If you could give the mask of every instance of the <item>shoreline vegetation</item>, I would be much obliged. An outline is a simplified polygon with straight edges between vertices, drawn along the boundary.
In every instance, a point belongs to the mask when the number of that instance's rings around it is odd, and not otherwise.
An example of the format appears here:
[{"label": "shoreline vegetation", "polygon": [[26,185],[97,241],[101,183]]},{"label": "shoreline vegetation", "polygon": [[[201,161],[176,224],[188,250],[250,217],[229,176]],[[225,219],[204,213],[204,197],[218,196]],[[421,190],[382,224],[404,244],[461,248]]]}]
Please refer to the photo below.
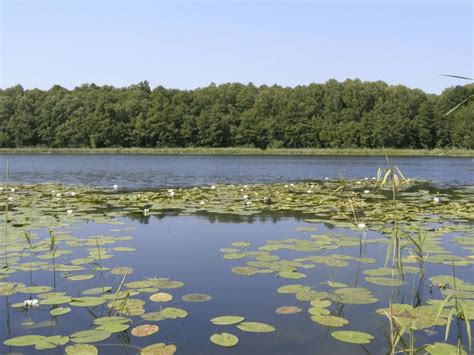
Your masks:
[{"label": "shoreline vegetation", "polygon": [[30,148],[0,148],[0,155],[239,155],[260,156],[264,155],[273,156],[386,156],[384,155],[393,156],[450,157],[474,157],[474,150],[462,149],[366,149],[355,148],[353,149],[311,148],[272,148],[263,150],[256,148],[237,147],[217,148],[196,147],[188,148],[47,148],[34,147]]}]

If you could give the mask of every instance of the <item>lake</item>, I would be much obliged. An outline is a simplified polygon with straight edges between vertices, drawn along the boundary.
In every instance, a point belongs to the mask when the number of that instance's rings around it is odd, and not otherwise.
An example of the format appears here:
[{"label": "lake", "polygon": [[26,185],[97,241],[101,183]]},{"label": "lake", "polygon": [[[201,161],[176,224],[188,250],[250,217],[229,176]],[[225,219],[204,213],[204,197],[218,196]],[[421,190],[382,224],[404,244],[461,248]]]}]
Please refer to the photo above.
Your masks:
[{"label": "lake", "polygon": [[[249,184],[253,183],[286,182],[308,180],[321,180],[327,177],[334,178],[358,178],[373,177],[378,169],[387,165],[384,157],[332,157],[254,156],[159,155],[155,156],[141,155],[0,155],[0,174],[4,176],[6,161],[10,163],[10,180],[16,183],[29,184],[49,182],[108,187],[116,184],[125,189],[139,189],[211,185],[219,183],[231,184],[236,183]],[[392,157],[391,163],[398,166],[407,176],[431,180],[441,184],[464,185],[473,183],[474,173],[474,160],[470,158],[448,157]]]},{"label": "lake", "polygon": [[[0,330],[0,353],[36,354],[35,346],[48,348],[42,352],[56,355],[81,350],[76,344],[89,344],[83,354],[173,354],[211,354],[383,354],[391,351],[389,318],[380,310],[394,303],[395,325],[413,322],[412,333],[416,348],[430,343],[426,351],[439,351],[435,343],[456,344],[457,338],[468,352],[466,322],[459,318],[444,341],[448,305],[439,320],[436,316],[441,299],[454,297],[466,307],[469,320],[474,316],[474,260],[472,158],[392,158],[407,177],[418,177],[432,182],[404,182],[397,188],[396,205],[392,204],[391,185],[377,186],[371,179],[385,163],[384,158],[362,157],[126,156],[30,156],[1,156],[9,161],[11,182],[20,184],[57,183],[53,185],[16,186],[14,191],[3,187],[3,209],[8,200],[7,247],[1,245],[0,300],[1,323]],[[210,342],[211,335],[223,332],[239,337],[237,345],[227,348]],[[216,325],[210,320],[219,316],[240,316],[246,319],[229,325]],[[141,325],[157,326],[158,332],[145,336],[134,335]],[[402,243],[399,260],[391,247],[395,233]],[[38,298],[39,306],[25,307],[23,301]],[[80,332],[92,329],[98,338]],[[141,349],[160,342],[164,344],[148,350]],[[152,297],[173,297],[158,302]],[[111,188],[112,184],[120,185],[117,192]],[[38,336],[34,338],[17,338],[26,335]],[[45,338],[60,335],[64,338]]]}]

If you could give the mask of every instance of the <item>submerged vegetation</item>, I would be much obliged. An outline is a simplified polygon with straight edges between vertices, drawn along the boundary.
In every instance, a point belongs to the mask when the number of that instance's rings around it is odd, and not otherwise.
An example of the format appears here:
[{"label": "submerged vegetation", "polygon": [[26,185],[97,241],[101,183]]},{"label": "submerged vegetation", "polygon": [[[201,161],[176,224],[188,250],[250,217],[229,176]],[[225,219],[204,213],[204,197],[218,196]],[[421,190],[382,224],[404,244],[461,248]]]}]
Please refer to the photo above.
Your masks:
[{"label": "submerged vegetation", "polygon": [[[474,266],[474,236],[472,228],[474,190],[471,186],[441,190],[423,182],[408,179],[395,167],[389,166],[375,177],[358,180],[326,180],[283,184],[229,185],[148,191],[120,191],[120,187],[104,189],[45,184],[2,186],[2,205],[4,212],[5,236],[1,246],[0,293],[6,304],[5,312],[48,312],[53,323],[58,317],[83,314],[93,316],[89,324],[77,324],[78,329],[69,334],[45,332],[41,323],[25,320],[20,333],[11,334],[3,341],[4,347],[33,347],[37,350],[62,349],[68,354],[97,353],[106,346],[125,346],[143,354],[172,354],[179,350],[179,342],[160,340],[160,335],[170,322],[184,322],[193,312],[189,305],[212,307],[215,295],[188,288],[182,281],[172,279],[173,269],[166,270],[167,275],[152,269],[145,270],[147,277],[135,277],[134,265],[121,265],[121,255],[137,252],[133,242],[134,229],[122,224],[125,216],[146,220],[172,215],[201,215],[210,218],[250,218],[268,214],[278,217],[298,214],[306,223],[295,231],[298,236],[262,241],[258,246],[243,240],[236,240],[217,251],[228,267],[228,275],[247,280],[252,277],[272,278],[281,282],[274,290],[282,303],[274,311],[283,323],[287,317],[305,316],[320,329],[329,331],[331,340],[363,347],[377,341],[389,353],[465,354],[472,351],[471,323],[474,318],[474,280],[460,278],[458,270]],[[207,336],[209,344],[224,350],[244,343],[246,332],[265,337],[278,336],[278,325],[264,319],[254,319],[236,304],[230,315],[212,313],[207,322],[215,327]],[[365,307],[378,320],[387,339],[380,339],[374,331],[354,322],[345,307]],[[107,235],[84,235],[74,233],[78,227],[90,221],[112,228]],[[365,255],[364,250],[371,246],[379,246],[387,257],[384,265]],[[342,279],[337,270],[354,267],[359,275],[353,283]],[[311,279],[312,269],[329,275],[324,283],[316,284]],[[35,273],[51,273],[50,283],[36,284]],[[438,265],[452,268],[452,274],[435,274],[432,267]],[[410,284],[412,289],[408,298],[399,291]],[[423,296],[426,282],[430,283],[430,294]],[[136,342],[141,339],[152,339],[145,344]],[[454,325],[457,333],[456,339],[452,339]]]},{"label": "submerged vegetation", "polygon": [[72,90],[68,90],[57,85],[46,91],[36,89],[24,90],[20,85],[0,91],[0,148],[44,147],[51,148],[102,148],[139,147],[144,148],[205,147],[298,148],[350,148],[447,149],[474,149],[474,113],[472,97],[474,85],[458,86],[446,89],[441,95],[427,94],[420,90],[400,86],[390,86],[381,81],[373,82],[329,80],[325,83],[291,88],[287,87],[232,83],[189,90],[167,89],[161,86],[151,89],[147,81],[125,88],[115,88],[111,86],[83,85]]}]

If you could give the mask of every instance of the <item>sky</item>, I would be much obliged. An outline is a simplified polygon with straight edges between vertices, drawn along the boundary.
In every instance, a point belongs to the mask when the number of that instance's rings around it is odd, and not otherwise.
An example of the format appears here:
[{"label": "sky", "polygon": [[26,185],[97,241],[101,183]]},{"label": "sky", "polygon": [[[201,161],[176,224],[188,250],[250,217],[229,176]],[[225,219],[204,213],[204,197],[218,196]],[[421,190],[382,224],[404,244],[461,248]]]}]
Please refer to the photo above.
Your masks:
[{"label": "sky", "polygon": [[289,86],[304,85],[314,82],[321,83],[333,78],[339,80],[358,78],[365,81],[383,80],[390,84],[400,84],[437,94],[447,87],[467,82],[436,75],[444,73],[473,77],[474,1],[439,0],[359,1],[340,0],[326,1],[221,1],[86,0],[0,0],[0,87],[5,88],[20,84],[25,88],[47,89],[57,84],[70,89],[87,82],[102,85],[126,86],[146,80],[154,87],[160,85],[168,88],[191,89],[215,83],[235,82]]}]

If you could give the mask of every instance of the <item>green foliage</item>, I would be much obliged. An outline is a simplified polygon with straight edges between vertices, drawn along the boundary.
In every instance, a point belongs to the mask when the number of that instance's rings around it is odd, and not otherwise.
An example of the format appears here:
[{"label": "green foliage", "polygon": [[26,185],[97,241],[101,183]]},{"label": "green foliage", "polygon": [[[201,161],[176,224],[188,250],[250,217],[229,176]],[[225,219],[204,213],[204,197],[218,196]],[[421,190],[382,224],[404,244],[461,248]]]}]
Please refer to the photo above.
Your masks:
[{"label": "green foliage", "polygon": [[46,91],[36,89],[24,90],[20,85],[0,91],[0,148],[43,147],[57,148],[152,147],[253,147],[262,149],[271,148],[378,148],[382,146],[389,148],[474,148],[474,114],[472,99],[448,115],[450,110],[473,95],[473,84],[446,89],[441,95],[426,94],[420,90],[399,86],[389,86],[383,82],[363,82],[357,79],[341,82],[330,80],[324,84],[313,84],[291,88],[287,87],[232,83],[215,85],[188,91],[166,89],[160,86],[152,90],[146,81],[124,88],[86,84],[71,90],[56,86]]}]

